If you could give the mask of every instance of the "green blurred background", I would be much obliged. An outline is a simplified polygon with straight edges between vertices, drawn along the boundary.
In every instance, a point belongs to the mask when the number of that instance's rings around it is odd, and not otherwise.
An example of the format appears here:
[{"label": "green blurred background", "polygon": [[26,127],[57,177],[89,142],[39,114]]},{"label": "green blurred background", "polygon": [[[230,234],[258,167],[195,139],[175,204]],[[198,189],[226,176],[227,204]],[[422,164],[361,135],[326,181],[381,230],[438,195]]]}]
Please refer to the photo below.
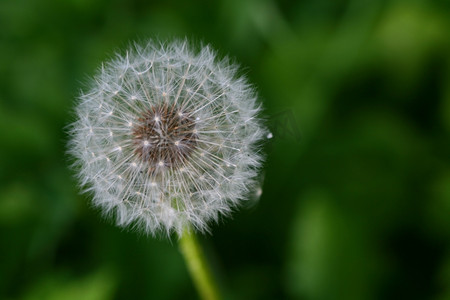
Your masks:
[{"label": "green blurred background", "polygon": [[212,234],[201,237],[226,299],[450,299],[450,1],[327,0],[173,1],[105,1],[72,0],[66,1],[0,0],[0,299],[196,299],[197,295],[178,250],[176,239],[153,238],[118,228],[89,205],[89,197],[80,195],[68,165],[64,127],[73,120],[72,110],[79,91],[100,64],[134,40],[178,38],[186,37],[212,44],[222,56],[228,54],[242,64],[244,72],[257,87],[265,107],[265,118],[275,137],[265,146],[268,157],[264,173],[263,194],[259,202],[242,209],[212,228]]}]

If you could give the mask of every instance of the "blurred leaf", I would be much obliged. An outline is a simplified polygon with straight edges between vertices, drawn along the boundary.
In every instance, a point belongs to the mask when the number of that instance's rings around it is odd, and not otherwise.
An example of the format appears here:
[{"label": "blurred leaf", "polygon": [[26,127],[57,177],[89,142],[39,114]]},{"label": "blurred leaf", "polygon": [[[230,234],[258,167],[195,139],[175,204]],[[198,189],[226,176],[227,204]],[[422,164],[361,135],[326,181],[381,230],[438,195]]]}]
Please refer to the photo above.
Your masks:
[{"label": "blurred leaf", "polygon": [[102,300],[113,299],[115,289],[116,281],[115,275],[109,270],[103,269],[82,278],[75,278],[64,276],[58,276],[58,273],[53,274],[52,276],[41,280],[36,283],[35,287],[28,291],[22,299],[25,300],[63,300]]},{"label": "blurred leaf", "polygon": [[434,178],[429,187],[429,199],[426,206],[427,212],[428,223],[434,235],[445,237],[450,241],[450,169],[448,165],[439,175]]},{"label": "blurred leaf", "polygon": [[430,54],[449,43],[448,32],[449,25],[448,20],[448,11],[447,14],[437,10],[423,2],[395,1],[389,5],[374,35],[375,47],[379,50],[386,62],[384,64],[390,71],[391,79],[395,83],[399,83],[402,87],[406,89],[410,88],[412,83],[420,77],[425,62],[433,56]]},{"label": "blurred leaf", "polygon": [[447,257],[445,259],[441,269],[438,275],[438,278],[440,290],[436,297],[433,297],[433,299],[440,300],[449,300],[450,298],[450,284],[449,286],[450,278],[450,253],[447,253]]},{"label": "blurred leaf", "polygon": [[349,216],[340,211],[332,201],[329,194],[320,189],[304,193],[299,200],[301,204],[294,219],[291,238],[291,246],[287,262],[287,287],[291,294],[297,298],[307,299],[375,299],[376,278],[374,265],[376,260],[370,248],[363,229],[358,227]]},{"label": "blurred leaf", "polygon": [[11,226],[24,221],[33,214],[34,202],[35,200],[33,191],[24,185],[20,183],[14,183],[7,187],[3,190],[0,190],[0,224],[2,225]]}]

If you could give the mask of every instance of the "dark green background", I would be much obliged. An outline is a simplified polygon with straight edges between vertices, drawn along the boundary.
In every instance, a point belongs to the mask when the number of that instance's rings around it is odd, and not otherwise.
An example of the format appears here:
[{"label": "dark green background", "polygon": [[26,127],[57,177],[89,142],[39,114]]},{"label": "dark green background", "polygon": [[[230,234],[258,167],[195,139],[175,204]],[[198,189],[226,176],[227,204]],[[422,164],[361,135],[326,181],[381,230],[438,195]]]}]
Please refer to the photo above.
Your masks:
[{"label": "dark green background", "polygon": [[117,228],[89,205],[89,197],[80,195],[65,153],[67,137],[63,128],[73,120],[72,110],[79,91],[100,64],[134,40],[187,38],[212,44],[222,56],[228,54],[243,65],[243,71],[257,87],[264,105],[267,122],[275,136],[266,146],[268,157],[264,172],[263,194],[260,201],[242,209],[212,227],[211,234],[201,238],[225,296],[232,299],[450,299],[450,5],[448,1],[376,1],[372,0],[248,1],[99,1],[77,0],[64,1],[0,0],[0,299],[193,299],[197,296],[177,247],[176,239],[155,238]]}]

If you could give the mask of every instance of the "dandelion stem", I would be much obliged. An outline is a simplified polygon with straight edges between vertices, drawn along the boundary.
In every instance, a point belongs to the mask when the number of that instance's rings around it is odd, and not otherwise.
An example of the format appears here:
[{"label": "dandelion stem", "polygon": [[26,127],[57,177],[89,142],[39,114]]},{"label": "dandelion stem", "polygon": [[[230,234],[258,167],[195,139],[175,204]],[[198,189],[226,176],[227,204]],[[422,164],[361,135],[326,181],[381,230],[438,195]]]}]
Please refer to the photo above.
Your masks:
[{"label": "dandelion stem", "polygon": [[207,264],[200,245],[194,232],[188,228],[187,228],[180,238],[179,243],[180,249],[188,268],[189,272],[198,291],[202,299],[207,300],[216,300],[220,299],[217,288]]}]

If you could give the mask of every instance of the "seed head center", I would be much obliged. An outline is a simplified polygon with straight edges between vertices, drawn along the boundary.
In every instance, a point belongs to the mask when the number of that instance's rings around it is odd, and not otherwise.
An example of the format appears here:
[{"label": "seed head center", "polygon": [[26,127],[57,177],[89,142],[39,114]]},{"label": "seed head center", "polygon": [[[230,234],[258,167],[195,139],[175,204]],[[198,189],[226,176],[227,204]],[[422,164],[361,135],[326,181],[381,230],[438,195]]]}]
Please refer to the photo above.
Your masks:
[{"label": "seed head center", "polygon": [[195,129],[195,119],[190,117],[188,112],[182,111],[174,105],[162,105],[160,106],[154,106],[144,112],[138,120],[132,129],[133,141],[135,149],[135,154],[144,162],[148,164],[150,172],[154,172],[163,168],[176,168],[184,164],[192,152],[196,148],[197,140],[197,132]]}]

